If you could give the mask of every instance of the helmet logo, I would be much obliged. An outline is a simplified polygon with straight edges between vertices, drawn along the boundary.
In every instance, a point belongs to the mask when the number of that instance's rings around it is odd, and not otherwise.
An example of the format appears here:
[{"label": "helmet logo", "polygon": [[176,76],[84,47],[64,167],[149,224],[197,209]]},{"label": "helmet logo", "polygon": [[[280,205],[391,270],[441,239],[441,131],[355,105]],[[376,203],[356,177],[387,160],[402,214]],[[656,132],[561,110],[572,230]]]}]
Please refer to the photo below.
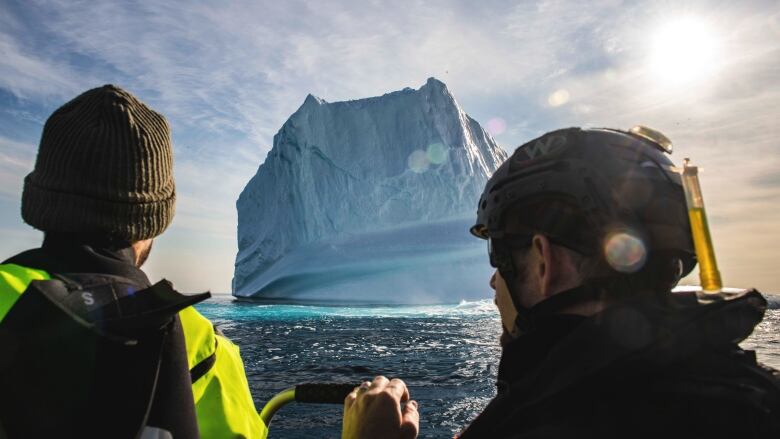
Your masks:
[{"label": "helmet logo", "polygon": [[531,159],[539,158],[556,152],[562,148],[567,142],[566,137],[555,133],[554,135],[544,136],[540,138],[534,143],[525,148],[527,153]]}]

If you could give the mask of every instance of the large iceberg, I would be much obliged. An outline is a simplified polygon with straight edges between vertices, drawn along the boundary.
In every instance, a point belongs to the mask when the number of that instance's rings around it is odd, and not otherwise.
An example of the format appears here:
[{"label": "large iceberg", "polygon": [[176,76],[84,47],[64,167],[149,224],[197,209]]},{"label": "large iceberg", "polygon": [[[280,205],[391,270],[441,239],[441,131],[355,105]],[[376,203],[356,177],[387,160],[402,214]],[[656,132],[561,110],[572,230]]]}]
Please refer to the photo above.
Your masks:
[{"label": "large iceberg", "polygon": [[233,284],[233,295],[268,300],[374,304],[449,303],[490,297],[485,244],[468,233],[484,183],[507,156],[486,131],[462,110],[443,82],[430,78],[419,90],[407,89],[372,98],[331,103],[310,95],[274,137],[273,148],[238,198],[238,247]]}]

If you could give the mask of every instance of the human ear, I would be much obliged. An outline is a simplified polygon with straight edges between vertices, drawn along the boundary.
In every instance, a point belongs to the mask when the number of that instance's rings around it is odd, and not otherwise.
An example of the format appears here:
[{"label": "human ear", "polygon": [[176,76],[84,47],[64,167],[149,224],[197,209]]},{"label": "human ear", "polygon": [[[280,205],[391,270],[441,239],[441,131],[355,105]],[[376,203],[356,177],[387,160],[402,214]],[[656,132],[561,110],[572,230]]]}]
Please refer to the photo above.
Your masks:
[{"label": "human ear", "polygon": [[546,298],[554,294],[553,289],[555,278],[558,272],[556,265],[556,258],[551,243],[547,237],[541,234],[537,234],[533,236],[532,247],[534,255],[534,272],[538,281],[538,290],[541,295]]}]

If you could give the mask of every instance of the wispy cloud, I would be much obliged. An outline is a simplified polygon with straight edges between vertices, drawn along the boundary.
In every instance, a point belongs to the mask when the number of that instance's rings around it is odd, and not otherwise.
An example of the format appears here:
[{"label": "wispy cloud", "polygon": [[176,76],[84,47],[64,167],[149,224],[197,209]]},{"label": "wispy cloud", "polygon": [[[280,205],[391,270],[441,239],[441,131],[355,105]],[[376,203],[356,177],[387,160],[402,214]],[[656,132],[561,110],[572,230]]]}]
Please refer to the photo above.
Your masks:
[{"label": "wispy cloud", "polygon": [[18,200],[22,190],[23,178],[33,169],[35,154],[35,145],[13,141],[4,137],[0,136],[0,197],[4,197],[10,200]]}]

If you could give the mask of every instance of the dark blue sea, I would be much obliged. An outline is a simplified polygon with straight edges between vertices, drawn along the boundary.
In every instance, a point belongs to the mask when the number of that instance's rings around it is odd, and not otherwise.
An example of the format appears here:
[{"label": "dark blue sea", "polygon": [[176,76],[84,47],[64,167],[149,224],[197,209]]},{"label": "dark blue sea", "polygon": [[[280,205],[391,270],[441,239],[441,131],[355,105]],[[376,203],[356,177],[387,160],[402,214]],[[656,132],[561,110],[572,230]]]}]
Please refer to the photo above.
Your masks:
[{"label": "dark blue sea", "polygon": [[[359,382],[379,374],[402,378],[408,385],[413,398],[419,402],[421,438],[450,438],[470,422],[495,394],[495,379],[500,350],[498,343],[500,325],[497,310],[490,300],[447,305],[425,306],[360,307],[268,305],[234,301],[230,296],[218,296],[198,306],[199,310],[221,328],[225,334],[240,346],[253,396],[258,410],[277,392],[302,382]],[[268,438],[339,438],[341,431],[342,406],[291,404],[281,409],[274,418]],[[742,347],[757,350],[760,361],[780,369],[780,310],[774,309]]]}]

